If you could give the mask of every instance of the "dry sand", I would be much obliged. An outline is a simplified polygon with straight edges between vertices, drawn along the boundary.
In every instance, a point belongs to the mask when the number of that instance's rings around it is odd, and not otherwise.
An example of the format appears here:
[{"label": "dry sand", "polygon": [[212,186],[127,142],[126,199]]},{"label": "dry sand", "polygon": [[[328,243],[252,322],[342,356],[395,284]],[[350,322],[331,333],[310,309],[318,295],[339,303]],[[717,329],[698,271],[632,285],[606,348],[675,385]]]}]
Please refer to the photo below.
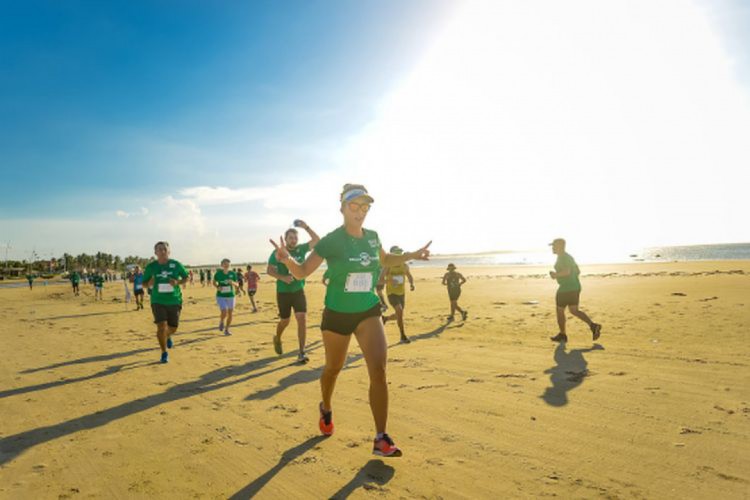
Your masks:
[{"label": "dry sand", "polygon": [[595,497],[618,498],[747,498],[750,494],[750,261],[584,266],[582,308],[605,326],[600,341],[594,344],[585,325],[576,320],[569,323],[570,342],[562,347],[547,340],[556,330],[553,299],[555,286],[541,268],[459,268],[469,278],[461,302],[469,311],[469,320],[446,325],[447,295],[437,278],[443,270],[417,269],[417,291],[407,296],[407,327],[414,343],[400,346],[395,325],[388,324],[391,407],[389,429],[405,456],[381,460],[370,454],[373,426],[367,400],[367,374],[355,343],[334,395],[335,436],[324,440],[317,433],[318,378],[323,361],[319,327],[323,290],[318,274],[308,286],[310,365],[294,366],[295,333],[291,326],[284,338],[289,353],[279,359],[272,350],[275,313],[273,288],[267,279],[260,284],[260,314],[251,314],[246,296],[241,299],[233,337],[224,337],[217,330],[217,311],[209,288],[189,287],[180,330],[168,365],[160,365],[149,310],[137,312],[122,302],[122,283],[105,284],[105,303],[94,303],[89,286],[75,299],[66,285],[0,290],[0,344],[3,356],[0,374],[0,498],[225,498],[231,496],[269,498],[388,497],[411,498]]}]

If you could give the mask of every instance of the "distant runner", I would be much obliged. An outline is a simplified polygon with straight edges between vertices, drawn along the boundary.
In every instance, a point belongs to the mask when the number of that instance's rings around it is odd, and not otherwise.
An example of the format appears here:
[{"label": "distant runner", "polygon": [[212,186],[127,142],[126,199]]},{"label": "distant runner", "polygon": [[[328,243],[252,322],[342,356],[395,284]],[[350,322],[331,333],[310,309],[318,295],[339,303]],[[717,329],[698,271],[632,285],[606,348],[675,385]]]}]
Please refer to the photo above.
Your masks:
[{"label": "distant runner", "polygon": [[95,293],[95,300],[103,300],[103,288],[105,279],[103,272],[97,271],[93,277],[93,282]]},{"label": "distant runner", "polygon": [[80,291],[79,287],[81,279],[81,276],[78,270],[73,270],[69,275],[69,279],[71,283],[74,294],[74,296],[79,296]]},{"label": "distant runner", "polygon": [[467,320],[468,312],[462,309],[458,304],[458,300],[461,294],[461,287],[466,281],[462,274],[457,272],[454,264],[450,263],[447,268],[447,272],[442,279],[442,284],[447,287],[450,303],[451,313],[447,321],[454,321],[456,311],[460,312],[463,320]]},{"label": "distant runner", "polygon": [[[276,279],[277,291],[277,302],[280,318],[273,341],[275,352],[280,355],[283,353],[281,338],[282,334],[290,322],[292,308],[294,310],[298,328],[298,339],[299,345],[298,362],[305,363],[310,361],[305,352],[306,330],[306,319],[307,305],[304,291],[305,279],[296,280],[290,273],[286,263],[277,260],[277,252],[275,251],[269,256],[267,274]],[[304,221],[296,220],[295,225],[302,228],[307,232],[311,239],[308,243],[298,244],[298,230],[293,228],[286,231],[284,237],[285,254],[290,255],[294,262],[303,263],[308,252],[314,249],[320,238]]]},{"label": "distant runner", "polygon": [[188,274],[184,266],[179,262],[170,258],[170,248],[168,243],[160,241],[155,244],[154,249],[157,260],[150,262],[145,269],[143,279],[143,285],[151,290],[151,307],[155,323],[157,327],[157,337],[161,350],[161,363],[168,363],[167,349],[173,346],[171,336],[177,331],[179,324],[179,319],[182,307],[182,299],[181,286],[186,283]]},{"label": "distant runner", "polygon": [[133,284],[133,290],[136,303],[136,310],[141,310],[145,307],[143,305],[144,293],[144,285],[143,287],[144,276],[139,266],[136,266],[130,279]]},{"label": "distant runner", "polygon": [[321,326],[326,362],[321,378],[322,401],[319,406],[320,413],[319,428],[323,435],[330,436],[334,430],[332,418],[332,395],[337,378],[346,361],[351,334],[355,336],[364,356],[370,381],[369,398],[376,429],[373,450],[374,455],[394,457],[401,456],[402,452],[386,432],[388,413],[388,384],[386,375],[387,345],[381,314],[381,305],[375,291],[381,265],[396,266],[410,260],[427,260],[429,256],[429,243],[417,251],[400,255],[385,254],[377,232],[362,227],[373,200],[363,185],[346,184],[340,197],[340,210],[344,218],[343,225],[322,238],[309,257],[302,264],[293,259],[283,240],[277,243],[272,240],[277,261],[285,264],[298,280],[302,280],[313,273],[325,260],[329,270],[330,281],[326,290],[325,306]]},{"label": "distant runner", "polygon": [[213,285],[217,288],[216,297],[216,302],[220,309],[220,319],[219,330],[224,332],[227,336],[231,335],[230,328],[232,322],[233,312],[235,305],[235,288],[237,281],[237,273],[229,268],[230,264],[230,260],[226,258],[221,261],[221,268],[215,271]]},{"label": "distant runner", "polygon": [[253,308],[253,313],[257,313],[258,310],[255,301],[255,296],[257,292],[258,283],[261,279],[259,274],[252,270],[252,265],[247,265],[247,271],[245,274],[245,278],[247,282],[247,292]]},{"label": "distant runner", "polygon": [[[400,333],[400,341],[403,343],[411,343],[410,339],[406,336],[403,317],[405,306],[405,282],[408,278],[411,292],[415,290],[414,281],[409,269],[409,265],[405,262],[394,266],[384,267],[381,274],[384,278],[388,300],[391,305],[394,309],[394,314],[383,318],[384,322],[396,319]],[[390,247],[390,254],[395,255],[403,255],[403,250],[397,246]]]},{"label": "distant runner", "polygon": [[566,252],[566,243],[564,239],[558,238],[551,243],[553,253],[557,255],[555,266],[555,271],[550,271],[550,276],[558,282],[558,289],[556,295],[556,311],[559,333],[550,339],[557,342],[567,342],[565,308],[568,307],[571,313],[588,325],[592,333],[593,340],[597,340],[601,334],[601,325],[593,322],[584,312],[579,310],[579,300],[582,287],[579,279],[580,271],[573,257]]}]

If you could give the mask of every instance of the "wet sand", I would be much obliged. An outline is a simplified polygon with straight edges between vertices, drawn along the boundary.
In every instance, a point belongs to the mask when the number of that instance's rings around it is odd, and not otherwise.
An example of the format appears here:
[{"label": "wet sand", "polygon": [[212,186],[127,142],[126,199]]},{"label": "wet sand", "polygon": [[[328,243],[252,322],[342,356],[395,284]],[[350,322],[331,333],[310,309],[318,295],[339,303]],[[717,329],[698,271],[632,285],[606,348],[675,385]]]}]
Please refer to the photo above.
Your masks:
[{"label": "wet sand", "polygon": [[750,262],[657,263],[583,267],[582,308],[605,327],[596,344],[583,322],[569,319],[569,343],[556,345],[547,339],[556,333],[553,284],[542,267],[459,268],[469,279],[460,302],[469,310],[469,320],[447,324],[448,300],[437,269],[415,269],[417,291],[407,295],[407,332],[414,342],[401,346],[395,324],[388,324],[391,407],[389,430],[405,456],[383,460],[370,454],[373,426],[367,400],[367,373],[355,341],[334,393],[335,435],[324,440],[317,433],[318,378],[323,361],[319,324],[324,290],[318,273],[308,284],[310,364],[294,365],[296,334],[293,323],[284,335],[285,356],[275,356],[271,342],[276,316],[273,288],[265,275],[259,292],[260,312],[252,315],[247,297],[240,297],[233,337],[225,337],[217,330],[218,314],[210,288],[188,287],[182,321],[169,364],[161,366],[148,304],[143,312],[123,303],[122,283],[106,283],[103,303],[94,303],[92,287],[81,285],[83,296],[75,298],[66,285],[0,290],[0,345],[4,354],[0,372],[0,498],[228,498],[335,498],[484,498],[557,496],[565,498],[748,498],[750,492]]}]

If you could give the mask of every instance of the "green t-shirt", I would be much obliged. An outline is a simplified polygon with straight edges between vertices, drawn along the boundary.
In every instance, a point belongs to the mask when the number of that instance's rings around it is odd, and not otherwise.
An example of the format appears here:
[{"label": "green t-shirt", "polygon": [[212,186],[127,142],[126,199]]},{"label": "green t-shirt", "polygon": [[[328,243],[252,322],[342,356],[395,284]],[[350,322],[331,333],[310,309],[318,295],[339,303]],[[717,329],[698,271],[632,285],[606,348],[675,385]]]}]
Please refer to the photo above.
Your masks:
[{"label": "green t-shirt", "polygon": [[[277,293],[289,293],[296,292],[303,289],[305,285],[305,280],[298,280],[294,277],[292,282],[288,284],[280,280],[276,281]],[[290,255],[298,264],[302,264],[305,260],[306,254],[310,252],[310,244],[308,243],[297,245],[293,250],[288,250]],[[291,274],[286,265],[279,262],[276,258],[276,252],[274,251],[269,258],[268,264],[275,266],[279,275],[286,276]]]},{"label": "green t-shirt", "polygon": [[363,229],[363,238],[356,238],[348,234],[343,226],[326,235],[319,241],[314,250],[321,257],[326,259],[328,267],[327,273],[330,279],[326,292],[325,306],[333,311],[347,313],[357,313],[367,311],[379,303],[379,299],[375,292],[375,288],[381,271],[380,254],[381,244],[377,232]]},{"label": "green t-shirt", "polygon": [[69,281],[70,280],[72,284],[76,284],[76,285],[80,283],[80,278],[81,280],[80,274],[77,272],[72,272],[69,277]]},{"label": "green t-shirt", "polygon": [[581,284],[579,278],[580,271],[572,256],[566,253],[559,254],[554,267],[556,272],[560,272],[570,268],[570,275],[556,279],[559,285],[558,292],[581,291]]},{"label": "green t-shirt", "polygon": [[104,281],[104,276],[98,274],[93,276],[92,280],[93,284],[97,287],[103,287]]},{"label": "green t-shirt", "polygon": [[218,286],[216,296],[229,298],[235,296],[235,290],[232,281],[237,282],[237,275],[235,271],[231,270],[225,273],[222,269],[217,269],[214,274],[214,282],[218,283]]},{"label": "green t-shirt", "polygon": [[170,279],[178,280],[186,278],[188,274],[185,268],[180,262],[170,259],[163,265],[156,261],[150,262],[146,267],[143,274],[143,280],[145,284],[154,277],[153,289],[150,299],[152,303],[164,305],[178,305],[182,304],[182,299],[181,288],[179,285],[173,286],[168,283]]}]

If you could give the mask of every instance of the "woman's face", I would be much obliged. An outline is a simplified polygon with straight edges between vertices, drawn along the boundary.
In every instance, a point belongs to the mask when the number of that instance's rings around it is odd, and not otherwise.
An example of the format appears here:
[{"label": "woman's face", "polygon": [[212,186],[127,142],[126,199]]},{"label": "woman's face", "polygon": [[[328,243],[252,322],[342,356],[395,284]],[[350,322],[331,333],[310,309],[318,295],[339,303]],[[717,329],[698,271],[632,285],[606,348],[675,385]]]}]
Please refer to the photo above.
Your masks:
[{"label": "woman's face", "polygon": [[160,244],[155,247],[155,254],[157,258],[157,259],[162,261],[168,259],[170,254],[170,250],[169,249],[166,245]]},{"label": "woman's face", "polygon": [[345,220],[348,225],[362,226],[371,206],[368,198],[363,197],[359,197],[344,203],[342,209]]}]

